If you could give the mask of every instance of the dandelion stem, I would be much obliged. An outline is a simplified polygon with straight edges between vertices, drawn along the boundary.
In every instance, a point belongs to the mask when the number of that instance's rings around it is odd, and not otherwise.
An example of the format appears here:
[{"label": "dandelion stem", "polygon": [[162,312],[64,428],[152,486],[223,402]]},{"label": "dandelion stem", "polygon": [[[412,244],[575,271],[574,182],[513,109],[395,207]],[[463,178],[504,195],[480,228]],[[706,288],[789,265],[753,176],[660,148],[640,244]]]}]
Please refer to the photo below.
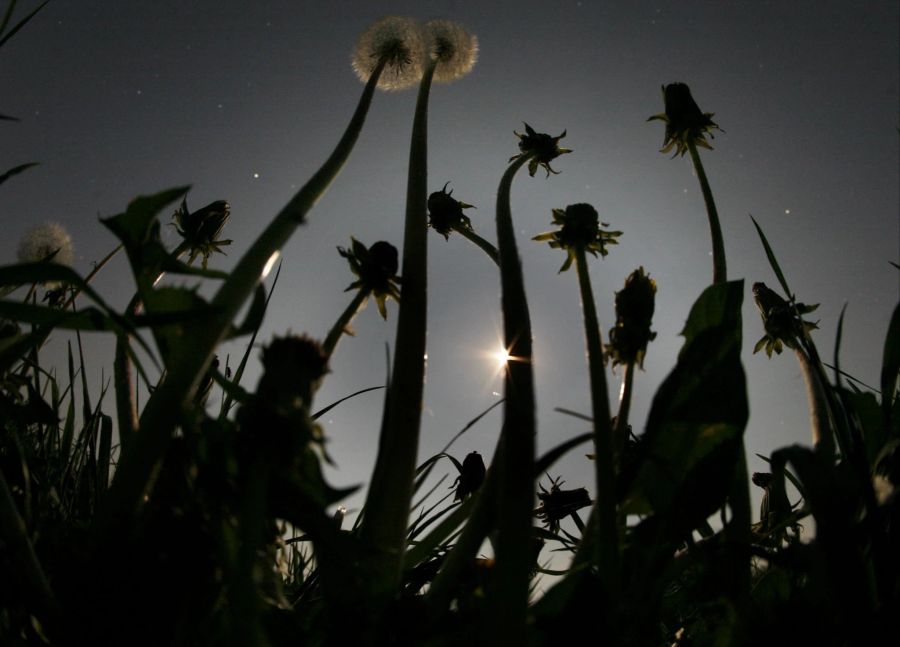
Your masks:
[{"label": "dandelion stem", "polygon": [[698,177],[707,210],[711,234],[713,253],[713,284],[723,283],[727,281],[727,272],[723,236],[717,210],[704,168],[695,144],[692,139],[688,139],[688,146],[693,164]]},{"label": "dandelion stem", "polygon": [[611,595],[617,588],[619,577],[619,553],[616,514],[614,459],[614,446],[600,329],[591,286],[584,245],[575,246],[576,265],[581,297],[587,347],[594,431],[596,495],[596,514],[592,516],[598,540],[593,543],[593,561],[600,569],[601,577],[606,581]]},{"label": "dandelion stem", "polygon": [[370,293],[367,289],[362,288],[357,291],[352,300],[345,309],[328,333],[322,345],[322,349],[326,357],[330,358],[334,351],[342,335],[348,332],[348,326],[357,313],[364,305]]},{"label": "dandelion stem", "polygon": [[498,469],[499,475],[495,581],[491,597],[492,611],[489,615],[491,638],[501,639],[509,644],[525,644],[528,591],[532,561],[532,518],[534,503],[535,418],[532,340],[532,333],[520,259],[517,250],[510,206],[510,192],[512,181],[517,171],[533,158],[533,154],[521,156],[507,168],[499,184],[496,207],[496,221],[501,280],[505,347],[516,360],[506,366],[504,417]]},{"label": "dandelion stem", "polygon": [[469,228],[453,226],[453,230],[457,232],[462,236],[466,238],[480,248],[499,266],[499,253],[496,247]]},{"label": "dandelion stem", "polygon": [[376,67],[367,83],[351,120],[337,146],[323,165],[288,203],[250,247],[213,299],[214,315],[184,344],[189,351],[177,353],[178,359],[164,381],[147,402],[141,417],[141,431],[135,438],[135,450],[122,455],[97,523],[102,530],[108,531],[114,523],[132,514],[139,504],[156,465],[164,453],[184,406],[189,404],[212,359],[215,348],[227,332],[232,321],[263,276],[267,264],[289,239],[299,225],[304,222],[306,214],[326,191],[347,160],[362,129],[375,88],[385,64],[383,59]]},{"label": "dandelion stem", "polygon": [[635,367],[634,362],[627,362],[624,367],[623,371],[622,384],[619,402],[619,407],[616,418],[616,423],[613,432],[613,438],[615,446],[617,460],[620,460],[628,435],[628,426],[633,388],[634,372]]},{"label": "dandelion stem", "polygon": [[402,265],[402,281],[391,386],[387,399],[388,410],[381,430],[378,454],[365,505],[366,510],[361,529],[362,542],[370,552],[371,584],[376,599],[391,594],[399,588],[409,512],[413,491],[424,388],[427,312],[427,114],[429,94],[436,63],[432,61],[425,69],[419,89],[411,139]]},{"label": "dandelion stem", "polygon": [[833,458],[835,449],[831,428],[828,404],[822,382],[814,364],[807,354],[804,348],[799,347],[794,350],[805,381],[810,417],[812,444],[816,451],[826,457]]}]

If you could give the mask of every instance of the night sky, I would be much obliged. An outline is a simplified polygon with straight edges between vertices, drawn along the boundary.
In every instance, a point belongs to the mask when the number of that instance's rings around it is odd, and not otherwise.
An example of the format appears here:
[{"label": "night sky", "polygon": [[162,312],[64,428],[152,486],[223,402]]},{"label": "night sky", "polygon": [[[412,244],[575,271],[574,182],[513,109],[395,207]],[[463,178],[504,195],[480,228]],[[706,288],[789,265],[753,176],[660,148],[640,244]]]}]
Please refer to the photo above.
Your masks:
[{"label": "night sky", "polygon": [[[576,272],[557,273],[565,254],[529,239],[550,228],[551,209],[588,201],[622,238],[607,258],[589,263],[603,329],[614,323],[613,296],[629,273],[641,264],[658,283],[654,341],[636,381],[632,420],[639,433],[656,387],[673,366],[689,306],[711,281],[710,237],[703,202],[689,159],[660,154],[664,125],[645,119],[663,110],[661,84],[688,82],[698,103],[724,130],[701,155],[720,211],[731,278],[745,278],[744,342],[751,415],[745,439],[752,472],[765,469],[755,454],[809,440],[807,401],[795,357],[750,354],[763,331],[749,288],[757,280],[778,287],[748,215],[762,225],[800,302],[820,303],[814,340],[830,362],[840,308],[847,305],[841,361],[844,370],[877,387],[883,340],[898,293],[898,189],[898,3],[885,1],[703,2],[538,2],[192,1],[53,1],[0,51],[0,113],[18,116],[22,123],[2,122],[2,170],[28,161],[42,164],[0,186],[0,263],[13,263],[19,238],[27,227],[51,219],[67,226],[76,244],[76,268],[84,274],[117,243],[97,218],[120,213],[133,197],[188,183],[191,209],[225,198],[233,211],[224,235],[236,241],[210,265],[227,270],[274,215],[327,157],[349,119],[362,88],[349,63],[356,37],[374,20],[391,14],[458,20],[478,35],[480,60],[467,78],[433,88],[429,124],[429,190],[449,182],[455,197],[478,207],[468,212],[477,232],[493,241],[495,191],[524,121],[563,140],[574,152],[554,162],[559,176],[518,174],[511,196],[534,326],[540,450],[588,430],[588,423],[554,412],[554,407],[591,411]],[[343,291],[354,279],[335,246],[387,240],[401,247],[408,148],[416,92],[377,93],[362,134],[346,168],[285,249],[282,274],[259,341],[290,330],[322,338],[352,297]],[[503,385],[493,359],[500,340],[499,275],[485,254],[457,235],[448,241],[430,232],[428,366],[420,455],[427,457],[497,398]],[[384,343],[394,344],[395,303],[385,324],[371,303],[353,324],[358,335],[341,341],[317,406],[385,380]],[[377,391],[342,405],[323,420],[338,471],[329,473],[335,485],[365,483],[374,461],[383,397]],[[502,419],[499,407],[458,442],[453,453],[492,453]],[[135,289],[122,255],[95,281],[102,294],[123,308]],[[88,377],[97,390],[112,373],[112,339],[88,334]],[[576,450],[551,470],[571,487],[592,485],[592,465]],[[67,335],[57,334],[44,359],[60,358]],[[243,385],[256,386],[256,353]],[[225,348],[235,365],[243,345]],[[166,241],[174,248],[178,234],[165,226]],[[20,15],[39,3],[22,1]]]}]

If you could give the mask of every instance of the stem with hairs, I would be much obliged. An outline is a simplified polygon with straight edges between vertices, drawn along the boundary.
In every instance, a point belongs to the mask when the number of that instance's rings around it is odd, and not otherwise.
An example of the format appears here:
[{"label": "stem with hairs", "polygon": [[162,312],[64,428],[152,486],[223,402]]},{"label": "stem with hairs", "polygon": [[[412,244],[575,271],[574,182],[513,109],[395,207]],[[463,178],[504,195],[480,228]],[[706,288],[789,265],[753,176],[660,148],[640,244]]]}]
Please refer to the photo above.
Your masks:
[{"label": "stem with hairs", "polygon": [[352,320],[365,303],[370,293],[368,289],[360,288],[357,292],[352,300],[329,331],[322,345],[322,349],[326,357],[330,358],[334,351],[342,335],[346,333],[349,325]]},{"label": "stem with hairs", "polygon": [[141,417],[141,432],[135,436],[135,448],[121,457],[114,479],[98,519],[99,526],[108,530],[119,520],[132,514],[140,504],[155,467],[165,451],[184,406],[192,402],[194,394],[212,359],[215,348],[227,333],[234,319],[286,242],[305,219],[306,215],[328,188],[347,160],[362,129],[375,88],[386,62],[380,60],[367,83],[351,120],[337,146],[323,165],[287,204],[246,252],[212,300],[213,314],[191,339],[185,341],[183,351],[175,354],[178,359],[164,381],[147,402]]},{"label": "stem with hairs", "polygon": [[526,620],[530,575],[533,557],[532,520],[534,501],[535,411],[533,368],[532,333],[520,259],[517,250],[510,206],[510,189],[515,174],[533,156],[524,155],[511,164],[503,175],[498,190],[496,209],[497,236],[500,266],[505,347],[512,359],[506,366],[504,415],[500,455],[495,469],[499,470],[498,483],[496,562],[488,616],[489,638],[510,644],[524,644],[526,640]]},{"label": "stem with hairs", "polygon": [[625,445],[628,439],[628,424],[630,413],[634,376],[635,365],[634,362],[627,362],[624,366],[619,402],[619,408],[617,413],[615,426],[613,430],[613,437],[616,453],[616,461],[620,460]]},{"label": "stem with hairs", "polygon": [[693,140],[688,139],[688,146],[693,164],[701,187],[707,211],[709,221],[713,252],[713,284],[723,283],[727,281],[727,272],[723,236],[716,207],[699,153]]},{"label": "stem with hairs", "polygon": [[387,398],[387,414],[383,420],[376,463],[365,503],[365,512],[360,533],[370,557],[368,565],[372,594],[379,600],[399,589],[409,512],[413,492],[424,389],[427,311],[427,114],[429,94],[436,63],[432,61],[425,69],[419,89],[411,139],[401,276],[402,280],[391,385]]}]

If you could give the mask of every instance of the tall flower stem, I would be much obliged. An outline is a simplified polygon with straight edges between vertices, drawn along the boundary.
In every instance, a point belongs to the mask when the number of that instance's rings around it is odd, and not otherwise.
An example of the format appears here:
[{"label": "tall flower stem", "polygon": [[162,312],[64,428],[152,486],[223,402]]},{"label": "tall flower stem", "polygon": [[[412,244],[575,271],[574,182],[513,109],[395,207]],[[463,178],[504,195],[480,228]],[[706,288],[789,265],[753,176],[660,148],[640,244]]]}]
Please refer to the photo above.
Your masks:
[{"label": "tall flower stem", "polygon": [[616,513],[614,455],[615,447],[613,439],[601,335],[589,274],[584,247],[579,245],[575,249],[577,273],[581,297],[587,347],[594,432],[595,455],[596,511],[591,520],[596,524],[597,541],[593,542],[593,560],[600,570],[601,577],[607,584],[610,595],[618,588],[619,576],[619,552]]},{"label": "tall flower stem", "polygon": [[817,452],[832,460],[835,449],[827,399],[819,373],[804,348],[798,347],[795,352],[805,383],[810,414],[810,421],[813,446]]},{"label": "tall flower stem", "polygon": [[498,251],[496,247],[469,228],[463,227],[455,227],[452,229],[473,243],[481,249],[499,266],[500,260]]},{"label": "tall flower stem", "polygon": [[520,157],[507,168],[499,184],[496,207],[496,221],[501,280],[505,348],[512,359],[506,366],[504,417],[501,442],[502,450],[498,458],[499,480],[495,577],[490,595],[491,611],[488,615],[490,624],[488,640],[500,639],[507,644],[524,644],[526,640],[526,618],[530,575],[532,564],[532,518],[534,503],[535,413],[532,341],[532,333],[521,264],[516,245],[510,206],[510,192],[512,181],[517,171],[534,157],[532,153]]},{"label": "tall flower stem", "polygon": [[334,351],[340,338],[346,331],[350,323],[365,302],[369,295],[369,290],[365,289],[359,289],[350,303],[345,309],[328,333],[322,345],[322,349],[325,355],[330,358]]},{"label": "tall flower stem", "polygon": [[692,139],[688,139],[687,144],[703,195],[709,221],[713,252],[713,284],[723,283],[727,281],[727,272],[723,236],[715,202],[696,145]]},{"label": "tall flower stem", "polygon": [[223,338],[245,302],[265,273],[268,264],[274,260],[299,225],[303,223],[308,212],[328,188],[347,160],[362,129],[375,88],[385,64],[383,59],[376,67],[367,83],[351,120],[337,146],[323,165],[288,203],[250,247],[213,299],[213,313],[197,335],[186,341],[185,352],[177,353],[178,361],[171,369],[165,380],[147,402],[141,417],[141,431],[135,438],[134,449],[121,457],[115,476],[98,519],[99,528],[107,530],[123,516],[129,516],[139,505],[156,465],[164,453],[184,406],[191,402],[198,385],[212,359],[215,348]]},{"label": "tall flower stem", "polygon": [[432,61],[425,69],[419,89],[411,139],[401,276],[402,280],[392,379],[387,401],[388,410],[381,431],[377,459],[367,496],[361,531],[362,542],[370,552],[369,574],[376,599],[396,591],[400,585],[402,562],[406,544],[407,524],[413,491],[424,388],[427,310],[427,112],[430,89],[436,63]]}]

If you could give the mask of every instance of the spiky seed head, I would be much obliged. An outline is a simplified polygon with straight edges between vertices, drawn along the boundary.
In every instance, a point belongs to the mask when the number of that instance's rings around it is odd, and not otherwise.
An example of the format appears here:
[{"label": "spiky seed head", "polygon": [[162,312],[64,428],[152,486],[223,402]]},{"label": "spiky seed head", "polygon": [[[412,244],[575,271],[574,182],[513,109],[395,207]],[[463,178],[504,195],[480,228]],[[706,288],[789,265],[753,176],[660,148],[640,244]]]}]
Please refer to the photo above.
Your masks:
[{"label": "spiky seed head", "polygon": [[367,82],[378,64],[384,59],[385,65],[376,87],[383,90],[400,90],[413,86],[421,80],[426,53],[426,49],[421,26],[412,18],[396,16],[389,16],[374,23],[358,38],[352,58],[352,66],[357,75],[363,82]]},{"label": "spiky seed head", "polygon": [[477,62],[478,50],[478,42],[477,37],[460,24],[452,21],[444,20],[432,20],[425,24],[425,32],[429,42],[430,56],[437,61],[434,76],[435,80],[441,82],[451,82],[469,73]]},{"label": "spiky seed head", "polygon": [[31,228],[25,232],[18,249],[18,260],[24,263],[45,261],[70,266],[74,263],[74,249],[70,235],[62,225],[53,222],[49,222]]}]

